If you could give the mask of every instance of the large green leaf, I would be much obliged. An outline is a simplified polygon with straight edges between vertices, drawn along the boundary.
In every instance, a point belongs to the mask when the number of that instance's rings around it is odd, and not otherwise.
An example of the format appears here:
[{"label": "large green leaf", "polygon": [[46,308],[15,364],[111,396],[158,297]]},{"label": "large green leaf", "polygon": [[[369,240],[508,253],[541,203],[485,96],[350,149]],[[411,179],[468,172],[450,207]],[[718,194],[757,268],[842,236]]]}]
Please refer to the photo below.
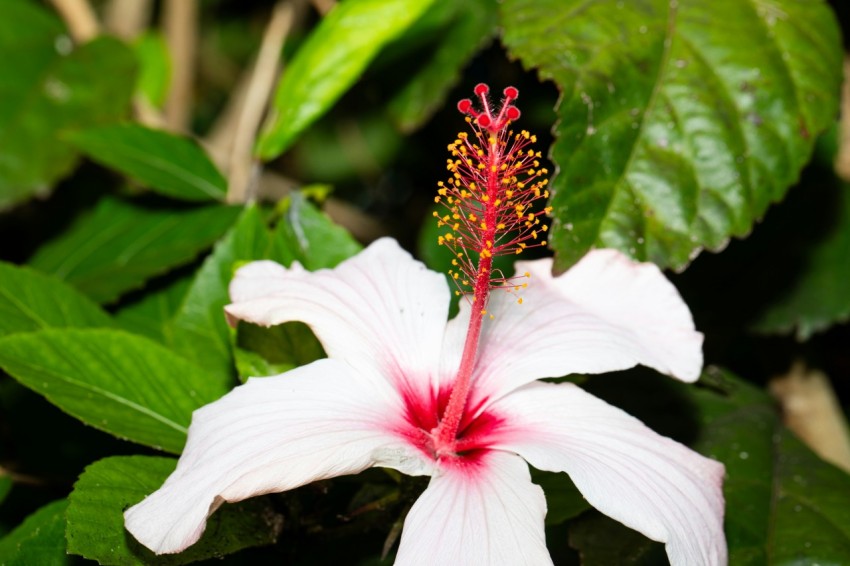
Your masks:
[{"label": "large green leaf", "polygon": [[66,553],[65,534],[65,512],[69,502],[63,499],[47,504],[29,516],[16,528],[0,540],[0,562],[5,566],[61,566],[73,563],[71,559]]},{"label": "large green leaf", "polygon": [[699,0],[624,2],[613,0],[506,0],[501,8],[504,39],[512,54],[556,83],[563,90],[552,158],[560,171],[553,183],[553,227],[550,237],[561,269],[571,265],[592,246],[615,247],[637,257],[682,270],[701,249],[721,250],[731,236],[746,236],[771,202],[781,199],[809,157],[815,136],[829,125],[835,114],[842,66],[840,34],[830,7],[820,0]]},{"label": "large green leaf", "polygon": [[282,518],[276,514],[263,499],[254,499],[233,505],[226,504],[208,519],[206,532],[196,544],[178,555],[157,556],[137,542],[124,528],[123,511],[160,487],[166,478],[174,469],[177,460],[154,457],[131,456],[106,458],[89,466],[79,478],[69,499],[66,534],[69,552],[109,565],[176,565],[229,554],[245,548],[274,543],[282,526]]},{"label": "large green leaf", "polygon": [[179,453],[183,446],[192,411],[217,399],[229,390],[230,383],[211,378],[209,374],[163,347],[145,338],[116,330],[96,329],[50,329],[35,332],[16,334],[0,339],[0,366],[20,382],[43,396],[66,412],[92,426],[117,436],[170,452]]},{"label": "large green leaf", "polygon": [[103,37],[75,49],[57,19],[34,2],[0,1],[0,90],[0,208],[5,208],[36,195],[46,194],[57,179],[68,173],[75,161],[76,152],[57,135],[60,131],[115,121],[126,113],[133,90],[135,69],[135,59],[132,52],[117,40]]},{"label": "large green leaf", "polygon": [[429,32],[437,42],[430,50],[424,63],[413,73],[412,77],[390,102],[388,108],[393,119],[402,131],[411,131],[421,126],[444,102],[449,90],[458,82],[462,70],[477,51],[493,39],[496,32],[497,16],[497,6],[495,0],[468,0],[464,2],[443,2],[435,4],[414,26],[418,28],[426,24],[430,26]]},{"label": "large green leaf", "polygon": [[728,373],[713,369],[709,380],[717,389],[693,389],[691,393],[700,410],[702,421],[700,437],[694,448],[726,464],[727,475],[724,488],[727,505],[726,530],[732,564],[799,564],[803,563],[842,564],[850,562],[850,508],[845,504],[850,491],[850,475],[821,460],[782,425],[771,397]]},{"label": "large green leaf", "polygon": [[108,326],[112,324],[110,317],[93,302],[85,296],[62,282],[31,269],[0,262],[0,331],[0,336],[15,333],[53,327],[91,327]]},{"label": "large green leaf", "polygon": [[258,208],[252,205],[246,208],[234,226],[216,246],[197,273],[167,329],[169,342],[173,348],[201,367],[218,376],[232,376],[233,366],[228,326],[225,319],[223,307],[228,303],[228,286],[238,263],[269,257],[270,236]]},{"label": "large green leaf", "polygon": [[115,313],[115,321],[122,328],[131,332],[142,335],[167,345],[171,345],[171,322],[181,305],[192,281],[193,273],[189,273],[165,284],[151,289],[146,288],[143,295],[136,300],[128,304]]},{"label": "large green leaf", "polygon": [[328,109],[359,77],[369,63],[381,49],[404,32],[432,4],[434,0],[347,0],[337,4],[312,33],[285,70],[278,87],[274,102],[274,112],[263,130],[255,152],[264,160],[273,159],[291,146],[300,133]]},{"label": "large green leaf", "polygon": [[107,197],[100,202],[93,212],[81,218],[65,233],[39,250],[29,262],[32,266],[66,281],[95,300],[103,303],[112,301],[127,291],[141,286],[148,279],[192,260],[225,232],[239,214],[238,207],[212,206],[188,209],[170,209],[145,207],[139,204]]},{"label": "large green leaf", "polygon": [[115,169],[159,193],[179,199],[191,201],[223,201],[227,190],[227,182],[200,146],[193,140],[163,131],[148,128],[135,124],[117,124],[73,132],[67,138],[75,147],[96,161]]}]

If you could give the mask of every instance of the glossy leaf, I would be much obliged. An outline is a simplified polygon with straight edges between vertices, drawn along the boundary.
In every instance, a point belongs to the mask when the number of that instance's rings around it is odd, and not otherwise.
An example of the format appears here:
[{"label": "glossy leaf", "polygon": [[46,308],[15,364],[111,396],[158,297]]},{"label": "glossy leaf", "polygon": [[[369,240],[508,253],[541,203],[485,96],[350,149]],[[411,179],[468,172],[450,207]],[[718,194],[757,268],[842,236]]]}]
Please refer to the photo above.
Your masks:
[{"label": "glossy leaf", "polygon": [[76,151],[60,139],[59,133],[64,130],[112,122],[126,115],[132,95],[135,71],[135,59],[132,52],[123,44],[115,39],[104,37],[75,48],[56,17],[33,2],[5,1],[0,4],[0,103],[0,210],[34,196],[48,193],[52,184],[70,171],[76,160]]},{"label": "glossy leaf", "polygon": [[282,526],[282,520],[263,499],[257,498],[233,505],[226,504],[209,518],[205,534],[199,542],[178,555],[157,556],[137,542],[124,528],[123,511],[157,489],[174,469],[177,460],[167,458],[132,456],[106,458],[88,466],[75,485],[69,500],[67,515],[67,531],[68,551],[105,564],[138,565],[183,564],[203,559],[223,556],[245,548],[274,543]]},{"label": "glossy leaf", "polygon": [[300,193],[294,192],[289,196],[283,217],[276,227],[273,239],[273,255],[276,260],[286,265],[296,260],[309,270],[334,267],[340,262],[358,253],[363,247],[343,228],[335,224]]},{"label": "glossy leaf", "polygon": [[274,102],[274,111],[261,136],[256,149],[257,155],[265,160],[271,160],[285,151],[305,129],[333,105],[342,94],[352,86],[379,51],[400,35],[432,4],[434,0],[347,0],[338,4],[324,18],[301,47],[285,70],[277,89]]},{"label": "glossy leaf", "polygon": [[69,414],[94,427],[119,437],[178,454],[182,448],[192,411],[218,398],[229,390],[230,383],[210,378],[209,374],[163,347],[147,339],[116,330],[92,329],[51,329],[28,333],[16,334],[0,339],[0,367],[21,383],[40,394]]},{"label": "glossy leaf", "polygon": [[412,73],[412,77],[390,102],[388,108],[393,119],[402,131],[411,131],[420,127],[444,104],[449,91],[456,85],[464,68],[475,54],[491,41],[496,33],[498,7],[494,0],[469,0],[465,2],[437,2],[414,26],[419,27],[426,19],[433,29],[428,30],[437,42],[429,51],[423,64]]},{"label": "glossy leaf", "polygon": [[74,132],[66,138],[79,150],[98,162],[124,174],[157,192],[174,198],[191,201],[223,201],[227,190],[227,182],[200,146],[191,139],[163,131],[149,128],[136,124],[118,124]]},{"label": "glossy leaf", "polygon": [[850,475],[820,459],[782,425],[772,400],[763,392],[725,372],[713,369],[708,380],[716,389],[691,389],[692,397],[699,407],[703,426],[695,448],[725,464],[727,473],[724,489],[727,505],[726,530],[732,564],[785,564],[804,563],[841,564],[850,562],[850,511],[842,494],[850,494]]},{"label": "glossy leaf", "polygon": [[54,327],[103,327],[112,325],[111,319],[99,306],[76,290],[60,281],[28,268],[0,262],[0,331],[0,336],[15,333]]},{"label": "glossy leaf", "polygon": [[72,559],[66,554],[65,533],[65,512],[68,506],[68,501],[63,499],[45,505],[27,517],[22,523],[0,540],[0,559],[4,566],[61,566],[73,563]]},{"label": "glossy leaf", "polygon": [[550,155],[560,171],[552,184],[553,227],[550,238],[560,268],[567,268],[593,246],[617,248],[637,258],[682,270],[701,249],[722,250],[730,236],[745,236],[771,203],[781,199],[809,158],[815,136],[830,124],[836,112],[842,65],[840,34],[833,14],[825,2],[781,0],[765,3],[718,0],[623,2],[612,0],[590,3],[579,0],[506,0],[501,6],[504,39],[512,54],[562,88],[557,138]]},{"label": "glossy leaf", "polygon": [[228,285],[239,263],[268,257],[270,236],[257,206],[249,206],[244,211],[232,229],[219,241],[194,278],[181,303],[167,327],[169,345],[201,367],[222,379],[226,379],[233,375],[233,363],[230,345],[230,331],[227,325],[223,308],[229,302]]},{"label": "glossy leaf", "polygon": [[69,283],[98,302],[105,303],[113,301],[125,292],[142,286],[146,280],[192,260],[226,231],[240,212],[236,207],[213,206],[180,210],[146,207],[136,203],[108,197],[101,200],[95,210],[79,219],[68,231],[39,249],[30,261],[30,265]]}]

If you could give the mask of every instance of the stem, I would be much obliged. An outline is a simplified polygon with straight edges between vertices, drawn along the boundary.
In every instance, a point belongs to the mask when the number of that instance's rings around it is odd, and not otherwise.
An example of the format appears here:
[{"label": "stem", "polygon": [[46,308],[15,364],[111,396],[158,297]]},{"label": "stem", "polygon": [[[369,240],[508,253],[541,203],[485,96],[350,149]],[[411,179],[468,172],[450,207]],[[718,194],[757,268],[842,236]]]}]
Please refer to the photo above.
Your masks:
[{"label": "stem", "polygon": [[166,121],[169,128],[175,131],[183,131],[188,129],[191,113],[193,86],[195,75],[195,61],[198,38],[198,7],[197,0],[167,0],[163,7],[163,26],[173,65],[171,87],[166,105]]},{"label": "stem", "polygon": [[67,25],[72,38],[79,43],[83,43],[97,36],[99,32],[99,24],[95,13],[91,6],[87,0],[51,0],[51,2]]}]

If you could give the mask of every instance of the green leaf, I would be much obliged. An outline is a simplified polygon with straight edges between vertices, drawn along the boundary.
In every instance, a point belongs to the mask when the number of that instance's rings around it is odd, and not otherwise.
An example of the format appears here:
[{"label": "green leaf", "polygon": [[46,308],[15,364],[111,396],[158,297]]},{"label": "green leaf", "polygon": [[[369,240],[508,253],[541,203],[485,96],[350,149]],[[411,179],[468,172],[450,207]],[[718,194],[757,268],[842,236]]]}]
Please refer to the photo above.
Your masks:
[{"label": "green leaf", "polygon": [[274,112],[264,128],[256,149],[257,155],[268,162],[289,148],[298,136],[331,106],[359,77],[370,62],[382,48],[402,34],[432,4],[434,0],[347,0],[338,4],[323,19],[307,40],[300,48],[282,76],[274,99]]},{"label": "green leaf", "polygon": [[235,354],[238,373],[243,382],[250,377],[273,376],[320,359],[326,357],[323,347],[308,326],[299,322],[291,322],[267,328],[242,322],[240,322],[237,331],[237,339]]},{"label": "green leaf", "polygon": [[58,134],[64,130],[112,122],[126,114],[132,93],[135,71],[135,60],[131,51],[122,43],[112,38],[102,37],[75,48],[55,16],[32,2],[0,2],[0,103],[0,209],[6,208],[33,196],[46,194],[54,182],[69,172],[76,161],[76,151],[64,142]]},{"label": "green leaf", "polygon": [[531,468],[532,481],[543,489],[547,504],[547,511],[545,520],[546,526],[558,525],[592,508],[578,490],[568,475],[564,473],[544,472]]},{"label": "green leaf", "polygon": [[98,302],[105,303],[113,301],[129,290],[140,287],[148,279],[194,259],[199,253],[210,246],[233,222],[241,209],[235,207],[213,206],[178,210],[146,207],[136,203],[108,197],[102,199],[93,212],[82,217],[64,234],[39,249],[30,261],[30,265],[69,283]]},{"label": "green leaf", "polygon": [[799,275],[785,291],[759,317],[754,326],[755,330],[767,333],[786,333],[795,329],[798,340],[805,340],[815,333],[826,329],[835,323],[850,319],[850,250],[850,184],[841,184],[836,190],[837,200],[832,211],[832,219],[821,219],[819,231],[827,226],[827,232],[807,249]]},{"label": "green leaf", "polygon": [[583,515],[569,526],[569,545],[580,552],[582,566],[607,566],[612,565],[645,566],[669,564],[666,557],[664,545],[653,541],[626,526],[595,511]]},{"label": "green leaf", "polygon": [[694,448],[726,464],[724,491],[727,504],[726,528],[731,564],[842,564],[850,562],[850,508],[839,494],[850,494],[850,475],[821,460],[782,425],[771,398],[729,373],[713,369],[706,381],[716,389],[691,389],[692,397],[699,407],[702,420],[700,437]]},{"label": "green leaf", "polygon": [[227,190],[227,182],[200,146],[193,140],[163,131],[152,129],[136,124],[118,124],[72,132],[67,138],[76,148],[96,161],[128,176],[159,193],[174,198],[191,201],[223,201]]},{"label": "green leaf", "polygon": [[121,308],[115,315],[115,320],[120,327],[133,333],[140,334],[166,345],[171,345],[171,322],[182,304],[191,282],[193,274],[188,274],[171,281],[163,287],[154,289],[145,289],[145,294],[135,301]]},{"label": "green leaf", "polygon": [[113,435],[170,452],[179,453],[183,446],[192,411],[217,399],[229,390],[230,383],[210,378],[209,374],[163,347],[145,338],[116,330],[94,329],[49,329],[36,332],[11,335],[0,339],[0,367],[24,385],[42,395],[64,411],[90,425]]},{"label": "green leaf", "polygon": [[0,281],[4,282],[0,288],[0,336],[52,327],[100,327],[112,325],[110,317],[93,302],[85,296],[62,282],[31,269],[0,262]]},{"label": "green leaf", "polygon": [[309,270],[334,267],[342,261],[349,258],[362,250],[362,246],[343,228],[337,225],[313,205],[299,192],[293,192],[286,202],[286,207],[282,220],[276,226],[273,243],[275,260],[287,265],[296,260]]},{"label": "green leaf", "polygon": [[745,236],[771,203],[781,199],[809,158],[816,135],[830,124],[836,112],[842,67],[841,37],[833,14],[825,2],[715,0],[623,2],[608,0],[590,3],[583,0],[506,0],[501,8],[505,44],[528,67],[537,67],[542,77],[554,80],[563,91],[552,159],[561,170],[553,182],[551,244],[558,253],[558,267],[567,268],[593,246],[615,247],[635,257],[682,270],[701,249],[722,250],[730,236]]},{"label": "green leaf", "polygon": [[450,89],[456,85],[464,67],[476,53],[492,40],[497,30],[497,4],[492,0],[469,0],[465,2],[444,2],[435,4],[416,25],[420,25],[425,19],[434,20],[432,34],[437,43],[431,47],[425,62],[412,74],[412,78],[390,102],[388,109],[397,126],[403,131],[410,132],[422,126],[436,110],[443,105]]},{"label": "green leaf", "polygon": [[154,31],[147,31],[136,39],[133,46],[140,66],[136,88],[139,93],[146,98],[149,103],[156,107],[162,107],[167,97],[171,73],[171,63],[166,42],[162,34]]},{"label": "green leaf", "polygon": [[71,564],[72,560],[66,553],[65,534],[65,513],[68,506],[68,501],[63,499],[48,504],[31,514],[16,528],[0,540],[0,557],[4,566],[59,566]]},{"label": "green leaf", "polygon": [[88,466],[75,485],[69,499],[67,514],[67,531],[68,551],[103,564],[138,565],[182,564],[208,558],[219,557],[247,548],[275,543],[283,521],[262,498],[256,498],[233,505],[225,504],[209,518],[205,534],[197,543],[182,553],[169,556],[157,556],[137,542],[124,528],[123,512],[126,508],[141,501],[145,496],[159,488],[176,465],[176,460],[168,458],[131,456],[106,458]]},{"label": "green leaf", "polygon": [[258,208],[252,205],[246,208],[234,226],[215,247],[212,254],[207,258],[192,282],[181,304],[167,328],[170,343],[174,349],[214,375],[227,378],[233,375],[233,363],[230,342],[230,332],[225,319],[223,307],[229,302],[228,287],[238,263],[267,257],[270,244],[270,236]]},{"label": "green leaf", "polygon": [[0,468],[0,503],[1,505],[11,490],[13,483],[12,479],[9,475],[7,471]]}]

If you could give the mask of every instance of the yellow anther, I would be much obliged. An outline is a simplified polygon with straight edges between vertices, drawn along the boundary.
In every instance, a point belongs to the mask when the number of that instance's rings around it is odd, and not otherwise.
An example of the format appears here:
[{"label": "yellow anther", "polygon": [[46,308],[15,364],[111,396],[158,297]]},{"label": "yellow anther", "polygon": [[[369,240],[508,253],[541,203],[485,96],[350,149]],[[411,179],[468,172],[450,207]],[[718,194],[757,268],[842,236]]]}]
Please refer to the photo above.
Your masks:
[{"label": "yellow anther", "polygon": [[496,172],[498,169],[496,165],[492,165],[490,169],[491,172]]},{"label": "yellow anther", "polygon": [[517,301],[517,303],[521,305],[523,302],[523,298],[521,297],[519,297]]},{"label": "yellow anther", "polygon": [[541,227],[542,231],[546,232],[547,230],[548,232],[548,225],[542,225]]},{"label": "yellow anther", "polygon": [[530,272],[527,271],[523,273],[524,277],[528,278],[532,277],[531,276]]},{"label": "yellow anther", "polygon": [[441,199],[440,198],[439,196],[435,196],[434,201],[435,203],[439,203]]},{"label": "yellow anther", "polygon": [[506,227],[504,223],[500,223],[498,224],[497,225],[497,229],[500,230],[504,230]]},{"label": "yellow anther", "polygon": [[487,229],[487,225],[486,222],[481,222],[480,224],[480,228],[483,230],[485,230]]},{"label": "yellow anther", "polygon": [[537,234],[536,230],[533,230],[531,233],[532,238],[536,240],[537,238]]}]

